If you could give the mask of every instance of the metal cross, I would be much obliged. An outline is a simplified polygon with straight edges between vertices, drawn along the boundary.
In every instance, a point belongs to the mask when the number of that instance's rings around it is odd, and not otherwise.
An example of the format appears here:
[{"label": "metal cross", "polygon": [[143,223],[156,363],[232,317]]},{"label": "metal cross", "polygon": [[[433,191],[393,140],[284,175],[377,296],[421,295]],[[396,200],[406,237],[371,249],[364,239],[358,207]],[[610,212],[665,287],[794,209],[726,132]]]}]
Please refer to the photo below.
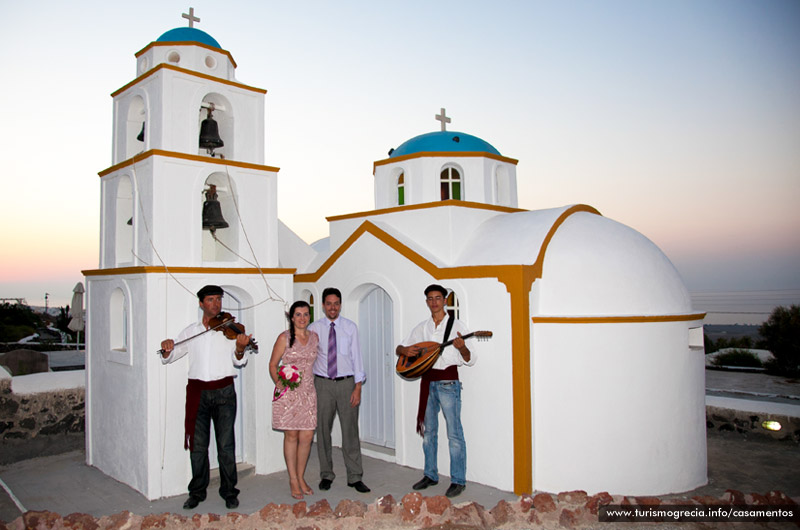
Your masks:
[{"label": "metal cross", "polygon": [[434,115],[436,120],[441,122],[441,129],[442,131],[446,131],[446,124],[451,122],[451,118],[447,117],[446,115],[445,108],[441,108],[441,114]]},{"label": "metal cross", "polygon": [[184,18],[188,19],[190,28],[194,27],[194,22],[200,22],[200,18],[194,16],[194,8],[190,7],[188,15],[187,13],[182,13],[182,18]]}]

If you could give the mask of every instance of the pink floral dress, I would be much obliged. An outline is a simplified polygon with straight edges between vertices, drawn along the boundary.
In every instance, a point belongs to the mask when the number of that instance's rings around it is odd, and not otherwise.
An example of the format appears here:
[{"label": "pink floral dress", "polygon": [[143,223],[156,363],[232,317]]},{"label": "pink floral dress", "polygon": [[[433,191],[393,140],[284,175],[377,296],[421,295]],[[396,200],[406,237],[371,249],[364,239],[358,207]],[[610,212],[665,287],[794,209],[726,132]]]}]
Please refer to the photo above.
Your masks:
[{"label": "pink floral dress", "polygon": [[317,333],[311,332],[307,344],[303,345],[297,338],[292,346],[288,346],[290,334],[288,330],[283,333],[287,345],[281,359],[281,364],[295,365],[302,374],[301,384],[293,390],[287,389],[280,398],[272,403],[272,428],[279,430],[315,430],[317,421],[317,414],[316,393],[314,385],[312,367],[316,358],[319,339]]}]

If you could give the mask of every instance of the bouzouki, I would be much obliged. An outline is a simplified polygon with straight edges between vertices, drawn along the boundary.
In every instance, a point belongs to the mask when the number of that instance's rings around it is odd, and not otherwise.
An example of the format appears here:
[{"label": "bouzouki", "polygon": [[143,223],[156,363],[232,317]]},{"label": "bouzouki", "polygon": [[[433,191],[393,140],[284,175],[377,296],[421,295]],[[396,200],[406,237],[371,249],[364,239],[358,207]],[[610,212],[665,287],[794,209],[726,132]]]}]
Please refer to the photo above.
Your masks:
[{"label": "bouzouki", "polygon": [[[434,342],[421,342],[414,345],[420,348],[420,353],[416,356],[412,357],[404,356],[399,356],[396,366],[396,371],[398,375],[407,379],[414,379],[419,377],[434,365],[443,349],[453,343],[454,339],[442,344]],[[494,334],[490,331],[476,331],[460,337],[466,339],[474,337],[480,340],[488,340]]]}]

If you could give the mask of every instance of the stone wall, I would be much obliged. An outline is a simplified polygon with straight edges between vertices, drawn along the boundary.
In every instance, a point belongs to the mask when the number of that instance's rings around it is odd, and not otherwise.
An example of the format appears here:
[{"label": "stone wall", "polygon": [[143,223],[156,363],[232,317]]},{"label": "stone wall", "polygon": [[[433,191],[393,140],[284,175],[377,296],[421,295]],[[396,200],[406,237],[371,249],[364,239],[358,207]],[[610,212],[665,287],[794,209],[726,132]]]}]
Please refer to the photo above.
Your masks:
[{"label": "stone wall", "polygon": [[[309,506],[304,500],[293,504],[270,504],[251,514],[232,512],[221,515],[211,513],[189,515],[168,513],[139,515],[127,511],[107,516],[97,517],[79,513],[65,515],[44,511],[30,511],[8,523],[6,527],[13,530],[78,528],[102,530],[139,530],[164,528],[194,530],[200,528],[233,529],[294,529],[341,530],[423,528],[473,530],[536,528],[635,528],[615,523],[598,523],[603,507],[611,505],[658,507],[668,510],[671,506],[720,508],[726,506],[781,507],[796,513],[798,502],[778,490],[762,494],[745,494],[736,490],[728,490],[720,497],[698,496],[663,501],[657,497],[624,497],[601,493],[591,496],[582,491],[563,492],[556,494],[540,493],[533,496],[524,495],[514,502],[502,500],[490,509],[474,502],[454,504],[445,496],[425,497],[416,492],[405,495],[399,502],[390,495],[381,497],[368,506],[364,502],[344,499],[333,508],[325,498]],[[782,523],[744,523],[741,528],[765,527],[782,528],[792,524],[784,517],[774,519]],[[711,528],[707,522],[668,524],[667,528]],[[659,523],[648,523],[645,527],[656,528]]]},{"label": "stone wall", "polygon": [[19,394],[12,392],[12,378],[0,378],[0,464],[4,464],[46,454],[54,454],[83,446],[85,427],[85,388],[62,389],[30,394]]},{"label": "stone wall", "polygon": [[[707,429],[723,432],[734,432],[746,436],[755,436],[784,441],[792,441],[800,444],[800,418],[784,414],[744,411],[718,407],[707,405],[706,410]],[[777,421],[781,426],[780,430],[774,431],[766,429],[763,425],[765,421]]]}]

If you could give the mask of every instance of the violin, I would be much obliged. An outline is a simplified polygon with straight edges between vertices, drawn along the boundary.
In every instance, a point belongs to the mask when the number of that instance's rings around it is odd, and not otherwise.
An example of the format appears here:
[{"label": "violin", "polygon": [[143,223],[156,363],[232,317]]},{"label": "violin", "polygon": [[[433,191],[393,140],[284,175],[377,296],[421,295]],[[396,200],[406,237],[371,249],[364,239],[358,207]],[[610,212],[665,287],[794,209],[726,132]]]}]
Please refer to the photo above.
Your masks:
[{"label": "violin", "polygon": [[[226,312],[222,312],[208,321],[208,329],[193,336],[185,339],[174,344],[176,346],[187,342],[199,336],[212,331],[221,331],[227,339],[235,340],[239,334],[246,334],[245,327],[241,324],[235,322],[235,317]],[[253,353],[258,353],[258,346],[256,341],[251,337],[248,344],[245,348],[245,352],[249,351]],[[161,349],[157,351],[157,355],[164,356],[165,350]]]},{"label": "violin", "polygon": [[[208,324],[209,330],[213,329],[222,332],[229,340],[236,340],[239,334],[246,334],[245,327],[241,324],[235,322],[235,317],[226,312],[220,312],[217,316],[210,319]],[[245,351],[250,351],[254,353],[258,353],[258,345],[254,339],[250,338],[249,344],[245,347]]]}]

